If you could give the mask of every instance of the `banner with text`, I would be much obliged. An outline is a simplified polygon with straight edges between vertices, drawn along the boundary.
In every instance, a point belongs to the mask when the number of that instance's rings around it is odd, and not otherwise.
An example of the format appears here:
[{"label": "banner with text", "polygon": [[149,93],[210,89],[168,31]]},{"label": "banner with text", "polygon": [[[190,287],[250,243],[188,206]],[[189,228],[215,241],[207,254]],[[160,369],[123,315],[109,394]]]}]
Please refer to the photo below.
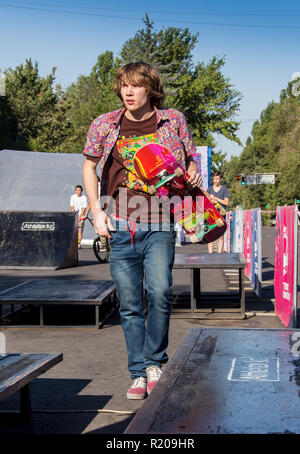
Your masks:
[{"label": "banner with text", "polygon": [[297,261],[295,261],[295,206],[285,206],[283,207],[277,207],[276,214],[276,230],[275,253],[275,266],[274,279],[275,301],[275,311],[285,327],[289,327],[293,324],[294,308],[294,301],[295,295],[294,288],[295,269]]},{"label": "banner with text", "polygon": [[248,266],[245,269],[245,274],[248,278],[257,296],[261,297],[262,267],[262,243],[261,220],[261,209],[243,210],[240,206],[235,209],[237,210],[226,213],[227,231],[224,238],[224,251],[228,253],[243,253]]},{"label": "banner with text", "polygon": [[230,217],[230,241],[229,239],[230,247],[230,251],[232,251],[233,241],[234,237],[235,219],[236,215],[235,211],[232,211]]},{"label": "banner with text", "polygon": [[[212,148],[207,146],[196,146],[196,151],[193,155],[193,160],[197,163],[197,167],[202,177],[203,182],[202,183],[202,188],[207,189],[211,184],[211,158]],[[176,244],[179,245],[183,244],[185,242],[190,243],[191,241],[189,237],[185,234],[181,227],[178,226]]]},{"label": "banner with text", "polygon": [[211,155],[212,151],[211,147],[205,146],[197,146],[196,149],[196,153],[194,153],[193,158],[196,162],[199,170],[201,169],[201,174],[203,182],[202,185],[203,188],[206,189],[211,185]]},{"label": "banner with text", "polygon": [[258,297],[261,297],[262,268],[262,246],[261,223],[261,208],[257,208],[252,210],[252,230],[251,234],[252,238],[251,245],[252,250],[251,253],[252,258],[251,267],[251,284],[256,293]]},{"label": "banner with text", "polygon": [[232,252],[231,251],[230,237],[231,225],[231,216],[232,212],[230,211],[231,212],[227,212],[225,218],[227,226],[227,227],[226,231],[224,235],[224,244],[223,249],[228,253]]},{"label": "banner with text", "polygon": [[242,207],[238,206],[235,211],[234,229],[233,236],[232,252],[243,252],[243,211]]},{"label": "banner with text", "polygon": [[243,213],[243,252],[247,265],[244,271],[249,280],[251,280],[252,258],[252,210],[244,210]]}]

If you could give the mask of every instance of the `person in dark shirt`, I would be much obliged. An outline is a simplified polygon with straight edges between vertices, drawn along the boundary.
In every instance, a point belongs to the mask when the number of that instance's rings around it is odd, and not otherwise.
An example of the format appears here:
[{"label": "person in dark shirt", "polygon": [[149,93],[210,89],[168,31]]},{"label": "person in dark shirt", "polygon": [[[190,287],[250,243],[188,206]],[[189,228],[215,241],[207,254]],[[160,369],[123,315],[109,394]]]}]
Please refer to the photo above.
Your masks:
[{"label": "person in dark shirt", "polygon": [[[167,362],[168,331],[172,299],[172,269],[174,261],[176,232],[171,218],[168,225],[163,219],[163,214],[144,184],[135,172],[133,158],[138,149],[147,143],[158,143],[168,148],[177,160],[185,166],[190,177],[189,182],[192,187],[200,187],[202,179],[193,160],[193,154],[196,149],[183,114],[177,110],[161,107],[164,96],[161,77],[151,65],[143,62],[128,63],[119,70],[116,77],[115,92],[123,103],[124,108],[101,115],[91,123],[83,153],[86,157],[83,168],[83,180],[93,216],[96,233],[111,238],[110,268],[112,277],[115,283],[120,303],[120,315],[126,343],[130,376],[133,382],[127,393],[127,399],[143,399],[150,393],[162,374],[161,366]],[[101,200],[98,199],[96,167],[100,162],[101,180]],[[102,199],[106,195],[112,207],[112,215],[102,208]],[[143,303],[144,286],[148,304],[147,325],[145,321]],[[136,215],[136,203],[140,204],[139,219]]]},{"label": "person in dark shirt", "polygon": [[[213,185],[208,188],[207,192],[210,196],[210,199],[213,204],[219,203],[225,210],[229,203],[229,198],[230,196],[227,187],[222,185],[222,176],[220,172],[216,172],[213,177]],[[218,253],[222,253],[224,244],[224,236],[220,236],[218,243]],[[208,244],[208,252],[211,253],[213,252],[213,242]]]}]

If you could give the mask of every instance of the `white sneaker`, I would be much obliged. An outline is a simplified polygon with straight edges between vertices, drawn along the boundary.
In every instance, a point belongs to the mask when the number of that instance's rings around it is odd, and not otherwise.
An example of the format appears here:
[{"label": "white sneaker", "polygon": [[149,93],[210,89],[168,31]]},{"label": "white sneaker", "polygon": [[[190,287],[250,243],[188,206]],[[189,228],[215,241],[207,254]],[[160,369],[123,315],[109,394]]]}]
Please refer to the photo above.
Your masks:
[{"label": "white sneaker", "polygon": [[146,378],[142,377],[137,377],[134,381],[127,393],[127,398],[130,399],[136,399],[136,400],[140,399],[144,399],[147,395],[147,383]]},{"label": "white sneaker", "polygon": [[162,374],[162,370],[159,367],[155,366],[151,366],[147,368],[146,367],[147,379],[147,390],[148,396],[152,391],[153,389],[156,385],[160,378]]}]

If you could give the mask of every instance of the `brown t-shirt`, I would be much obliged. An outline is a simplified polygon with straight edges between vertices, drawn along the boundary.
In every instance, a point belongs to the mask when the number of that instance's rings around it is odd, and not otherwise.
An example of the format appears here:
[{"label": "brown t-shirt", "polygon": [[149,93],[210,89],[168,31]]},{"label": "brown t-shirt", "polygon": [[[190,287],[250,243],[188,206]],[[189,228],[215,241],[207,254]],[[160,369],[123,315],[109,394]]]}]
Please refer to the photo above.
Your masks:
[{"label": "brown t-shirt", "polygon": [[142,121],[135,121],[129,120],[124,114],[121,120],[119,138],[112,151],[108,159],[109,170],[108,171],[108,190],[107,194],[115,200],[115,215],[123,219],[127,219],[131,218],[138,222],[144,222],[148,223],[159,222],[166,222],[168,219],[161,206],[158,202],[156,197],[150,195],[142,181],[139,179],[134,170],[133,160],[135,149],[144,143],[155,139],[157,120],[155,113],[149,118]]}]

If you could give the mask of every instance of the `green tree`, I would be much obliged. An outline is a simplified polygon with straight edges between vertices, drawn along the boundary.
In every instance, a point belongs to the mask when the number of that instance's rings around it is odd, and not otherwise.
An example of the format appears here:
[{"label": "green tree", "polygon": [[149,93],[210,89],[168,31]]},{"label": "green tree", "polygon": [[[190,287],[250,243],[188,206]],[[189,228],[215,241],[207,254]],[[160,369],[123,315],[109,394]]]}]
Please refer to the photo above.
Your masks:
[{"label": "green tree", "polygon": [[48,112],[41,117],[40,127],[38,135],[35,137],[30,137],[28,141],[28,149],[36,151],[53,152],[70,152],[67,146],[71,132],[71,123],[68,117],[70,106],[66,101],[65,94],[59,85],[57,85],[55,91],[57,101]]},{"label": "green tree", "polygon": [[135,61],[144,61],[148,63],[155,63],[157,54],[157,35],[154,31],[153,22],[151,22],[147,13],[146,12],[145,19],[141,19],[145,25],[145,28],[138,30],[133,38],[131,38],[125,42],[120,53],[122,64],[126,64]]},{"label": "green tree", "polygon": [[12,115],[15,119],[15,128],[13,141],[11,145],[16,148],[23,148],[30,149],[35,143],[40,145],[43,143],[37,139],[41,133],[46,137],[49,143],[51,143],[51,136],[47,138],[47,130],[46,126],[53,112],[58,101],[58,96],[53,90],[53,85],[55,78],[55,73],[56,67],[52,69],[51,74],[44,78],[39,76],[37,61],[34,65],[30,58],[24,65],[22,64],[14,69],[9,68],[5,71],[6,79],[6,86],[7,102]]},{"label": "green tree", "polygon": [[13,140],[16,121],[12,112],[9,106],[8,101],[6,96],[0,96],[0,149],[9,148]]},{"label": "green tree", "polygon": [[[299,197],[300,191],[300,181],[299,177],[300,165],[300,125],[299,121],[300,111],[300,98],[299,94],[295,96],[291,81],[285,90],[281,90],[280,102],[271,101],[262,112],[259,120],[254,123],[251,133],[239,158],[232,158],[226,167],[226,178],[229,182],[231,193],[234,194],[233,203],[241,205],[246,208],[270,205],[271,209],[275,209],[277,205],[293,204],[295,198]],[[241,188],[241,184],[234,181],[235,175],[244,174],[256,174],[258,173],[276,173],[275,185],[253,185]]]},{"label": "green tree", "polygon": [[166,104],[171,105],[178,94],[178,90],[181,84],[181,77],[187,70],[191,63],[192,57],[191,52],[194,47],[197,40],[197,35],[192,36],[188,29],[183,30],[178,28],[169,28],[165,30],[154,31],[154,23],[150,21],[148,13],[143,20],[145,28],[138,30],[134,37],[125,42],[120,53],[123,65],[133,61],[144,61],[153,65],[159,72],[162,78],[167,99]]},{"label": "green tree", "polygon": [[226,161],[226,153],[222,153],[222,151],[216,151],[212,150],[211,161],[211,167],[212,173],[213,173],[217,171],[221,172],[221,174],[223,174],[224,168]]},{"label": "green tree", "polygon": [[192,35],[189,30],[172,27],[155,32],[153,24],[147,14],[144,20],[145,27],[137,32],[135,36],[127,41],[124,45],[121,52],[122,63],[127,63],[131,61],[143,60],[153,64],[159,70],[165,83],[167,97],[165,105],[182,111],[185,115],[193,134],[194,139],[197,145],[204,145],[215,146],[212,133],[218,133],[223,135],[227,138],[241,144],[237,134],[239,122],[235,121],[234,117],[238,110],[241,97],[240,93],[236,91],[230,81],[221,73],[226,59],[213,57],[208,64],[202,62],[194,66],[192,62],[192,51],[197,41],[198,35]]},{"label": "green tree", "polygon": [[236,91],[228,79],[222,73],[222,68],[226,62],[224,58],[218,59],[214,56],[208,64],[202,63],[197,64],[194,70],[186,75],[179,91],[179,96],[176,103],[178,108],[184,113],[192,130],[193,136],[197,144],[214,145],[212,133],[218,133],[235,142],[241,144],[237,134],[239,123],[233,119],[239,109],[239,105],[241,98],[240,92]]},{"label": "green tree", "polygon": [[114,93],[113,90],[115,76],[120,64],[120,60],[114,57],[112,52],[108,51],[98,56],[97,62],[93,67],[91,73],[87,76],[82,75],[78,77],[77,81],[67,88],[64,99],[64,104],[67,110],[69,119],[71,126],[69,136],[62,146],[65,151],[78,153],[82,152],[86,137],[87,131],[92,120],[102,113],[116,109],[120,107],[121,103]]}]

